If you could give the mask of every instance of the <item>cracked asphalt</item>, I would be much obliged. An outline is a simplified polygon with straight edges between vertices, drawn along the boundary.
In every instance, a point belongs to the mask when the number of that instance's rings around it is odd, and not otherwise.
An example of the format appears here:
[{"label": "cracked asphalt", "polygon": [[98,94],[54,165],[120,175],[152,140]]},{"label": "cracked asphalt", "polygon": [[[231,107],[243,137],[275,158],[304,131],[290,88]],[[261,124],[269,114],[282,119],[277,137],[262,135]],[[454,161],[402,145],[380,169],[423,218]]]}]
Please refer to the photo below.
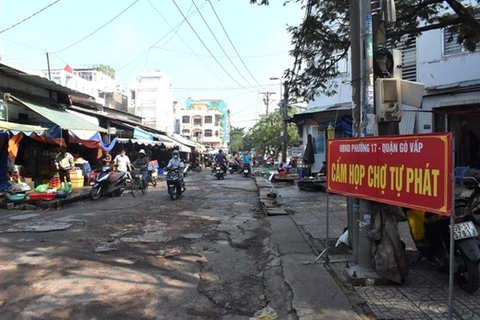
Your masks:
[{"label": "cracked asphalt", "polygon": [[173,201],[169,199],[163,180],[145,195],[100,198],[96,201],[87,201],[53,211],[0,211],[0,319],[219,319],[226,320],[247,319],[274,300],[280,319],[298,319],[292,307],[292,292],[284,281],[281,260],[270,240],[271,230],[267,219],[262,217],[255,180],[235,174],[218,181],[205,170],[200,173],[189,173],[186,179],[188,189],[180,199]]}]

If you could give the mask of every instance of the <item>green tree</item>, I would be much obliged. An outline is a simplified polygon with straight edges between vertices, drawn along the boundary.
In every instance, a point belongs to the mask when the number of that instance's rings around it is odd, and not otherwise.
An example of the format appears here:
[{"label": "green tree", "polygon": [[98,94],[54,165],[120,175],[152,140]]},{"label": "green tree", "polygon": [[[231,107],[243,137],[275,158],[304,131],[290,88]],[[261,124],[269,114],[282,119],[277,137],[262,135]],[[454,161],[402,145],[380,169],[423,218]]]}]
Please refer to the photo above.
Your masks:
[{"label": "green tree", "polygon": [[[350,30],[349,26],[350,0],[286,0],[285,4],[293,2],[302,4],[306,12],[305,18],[299,26],[290,26],[286,29],[291,33],[293,48],[290,53],[295,59],[294,66],[285,71],[285,76],[290,82],[289,90],[291,96],[304,97],[308,100],[312,100],[319,94],[330,95],[335,94],[335,83],[329,80],[339,75],[335,63],[346,58],[350,45]],[[457,42],[470,51],[474,51],[480,41],[480,22],[474,18],[479,11],[479,0],[474,1],[466,0],[405,0],[396,2],[396,15],[397,21],[386,25],[386,35],[389,43],[393,46],[403,43],[408,43],[425,31],[444,28],[448,29],[454,35],[448,40]],[[256,3],[260,5],[268,5],[269,0],[250,0],[250,3]]]},{"label": "green tree", "polygon": [[[270,113],[256,123],[250,131],[249,134],[251,138],[257,154],[259,158],[266,152],[272,152],[276,157],[281,150],[282,142],[282,121],[280,112],[277,110]],[[288,124],[288,143],[287,148],[291,146],[298,141],[298,136],[297,127],[292,124]]]},{"label": "green tree", "polygon": [[232,154],[236,153],[243,150],[244,146],[243,143],[243,137],[245,134],[245,128],[236,127],[232,127],[230,135],[230,142],[229,147]]}]

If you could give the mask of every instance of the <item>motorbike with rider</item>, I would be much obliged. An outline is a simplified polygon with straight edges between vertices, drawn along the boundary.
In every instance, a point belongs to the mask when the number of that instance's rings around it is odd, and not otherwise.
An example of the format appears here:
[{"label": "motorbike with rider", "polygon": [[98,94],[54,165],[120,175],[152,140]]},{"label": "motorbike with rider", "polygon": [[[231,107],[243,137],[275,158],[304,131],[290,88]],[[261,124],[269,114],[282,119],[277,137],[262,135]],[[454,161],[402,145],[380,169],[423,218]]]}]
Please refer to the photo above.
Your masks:
[{"label": "motorbike with rider", "polygon": [[183,161],[180,157],[180,154],[178,150],[174,150],[172,153],[172,157],[168,163],[167,167],[165,169],[167,172],[167,184],[168,192],[172,200],[174,200],[182,194],[186,189],[185,183],[183,179],[184,175],[184,171],[185,165]]}]

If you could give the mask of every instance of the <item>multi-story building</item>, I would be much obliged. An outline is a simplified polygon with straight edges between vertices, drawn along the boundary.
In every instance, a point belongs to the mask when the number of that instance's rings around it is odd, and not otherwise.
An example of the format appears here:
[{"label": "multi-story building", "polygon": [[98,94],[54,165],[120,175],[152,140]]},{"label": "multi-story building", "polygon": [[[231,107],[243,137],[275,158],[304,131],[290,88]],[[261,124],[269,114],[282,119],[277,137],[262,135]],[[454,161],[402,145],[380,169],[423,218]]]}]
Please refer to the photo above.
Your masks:
[{"label": "multi-story building", "polygon": [[86,68],[74,69],[67,65],[62,69],[42,70],[43,76],[52,78],[50,79],[59,84],[89,95],[95,98],[95,102],[106,106],[106,107],[118,109],[123,111],[127,111],[127,97],[122,93],[121,86],[115,81],[115,71],[110,67],[103,65],[96,65]]},{"label": "multi-story building", "polygon": [[155,71],[151,72],[143,72],[137,79],[138,81],[129,85],[129,112],[143,118],[143,123],[153,128],[169,133],[173,133],[175,124],[174,113],[173,85],[167,75],[160,71]]},{"label": "multi-story building", "polygon": [[[401,53],[395,61],[396,68],[395,73],[405,80],[416,81],[425,85],[425,89],[421,109],[403,105],[404,112],[400,124],[400,134],[452,131],[456,132],[457,164],[465,164],[473,162],[473,156],[468,147],[460,147],[467,137],[478,137],[476,141],[480,140],[480,75],[475,67],[480,64],[480,52],[471,53],[458,44],[455,38],[450,39],[451,34],[447,30],[441,29],[424,32],[412,45],[401,47]],[[318,170],[325,158],[325,147],[326,125],[345,116],[349,117],[352,111],[351,96],[351,85],[350,60],[347,61],[340,61],[338,67],[340,74],[336,79],[332,79],[337,85],[336,94],[332,96],[320,96],[315,100],[308,103],[307,110],[295,115],[296,121],[302,128],[304,143],[310,133],[316,141],[316,147],[314,171]]]},{"label": "multi-story building", "polygon": [[229,141],[229,128],[228,111],[226,103],[222,100],[188,100],[184,109],[178,110],[178,115],[180,119],[180,133],[184,136],[189,137],[193,140],[201,143],[207,147],[216,148],[226,148]]}]

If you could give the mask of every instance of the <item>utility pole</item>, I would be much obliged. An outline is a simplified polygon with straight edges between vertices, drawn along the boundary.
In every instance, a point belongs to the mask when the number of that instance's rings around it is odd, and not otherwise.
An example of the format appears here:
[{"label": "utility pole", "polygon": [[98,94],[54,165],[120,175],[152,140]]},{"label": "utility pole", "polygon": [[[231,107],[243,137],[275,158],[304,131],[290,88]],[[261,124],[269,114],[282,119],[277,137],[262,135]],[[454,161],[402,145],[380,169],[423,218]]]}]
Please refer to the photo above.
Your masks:
[{"label": "utility pole", "polygon": [[49,80],[51,80],[51,71],[50,67],[49,54],[50,53],[46,52],[47,65],[48,73]]},{"label": "utility pole", "polygon": [[[377,123],[374,111],[374,68],[373,64],[374,54],[372,15],[372,9],[371,0],[360,0],[359,5],[360,29],[360,44],[359,46],[361,59],[360,78],[361,89],[360,92],[360,105],[358,109],[354,109],[354,115],[359,116],[360,123],[356,132],[362,137],[368,136],[377,135]],[[362,279],[372,279],[379,278],[378,274],[374,271],[372,264],[372,244],[368,237],[368,233],[371,227],[372,201],[361,200],[355,199],[353,207],[355,216],[358,214],[358,218],[352,222],[358,226],[358,245],[356,252],[356,257],[359,263],[348,270],[350,276]],[[351,95],[355,98],[355,92]],[[355,53],[352,52],[352,58]]]},{"label": "utility pole", "polygon": [[283,95],[283,99],[281,104],[282,126],[282,161],[286,162],[287,152],[287,147],[289,138],[288,133],[288,106],[289,96],[288,87],[288,83],[286,80],[283,84],[284,90]]},{"label": "utility pole", "polygon": [[260,92],[260,94],[264,95],[263,101],[266,106],[266,115],[268,115],[269,110],[270,96],[274,94],[276,94],[276,92],[272,92],[269,91],[265,92]]},{"label": "utility pole", "polygon": [[[350,0],[350,34],[351,75],[352,101],[352,110],[353,126],[352,130],[353,136],[357,138],[360,137],[361,109],[361,88],[360,84],[361,72],[361,60],[360,37],[359,28],[360,30],[360,25],[359,0]],[[359,219],[359,211],[360,203],[359,199],[355,199],[350,197],[347,200],[347,210],[349,230],[349,243],[351,243],[353,248],[353,263],[358,264],[358,254],[359,226],[357,222]]]}]

